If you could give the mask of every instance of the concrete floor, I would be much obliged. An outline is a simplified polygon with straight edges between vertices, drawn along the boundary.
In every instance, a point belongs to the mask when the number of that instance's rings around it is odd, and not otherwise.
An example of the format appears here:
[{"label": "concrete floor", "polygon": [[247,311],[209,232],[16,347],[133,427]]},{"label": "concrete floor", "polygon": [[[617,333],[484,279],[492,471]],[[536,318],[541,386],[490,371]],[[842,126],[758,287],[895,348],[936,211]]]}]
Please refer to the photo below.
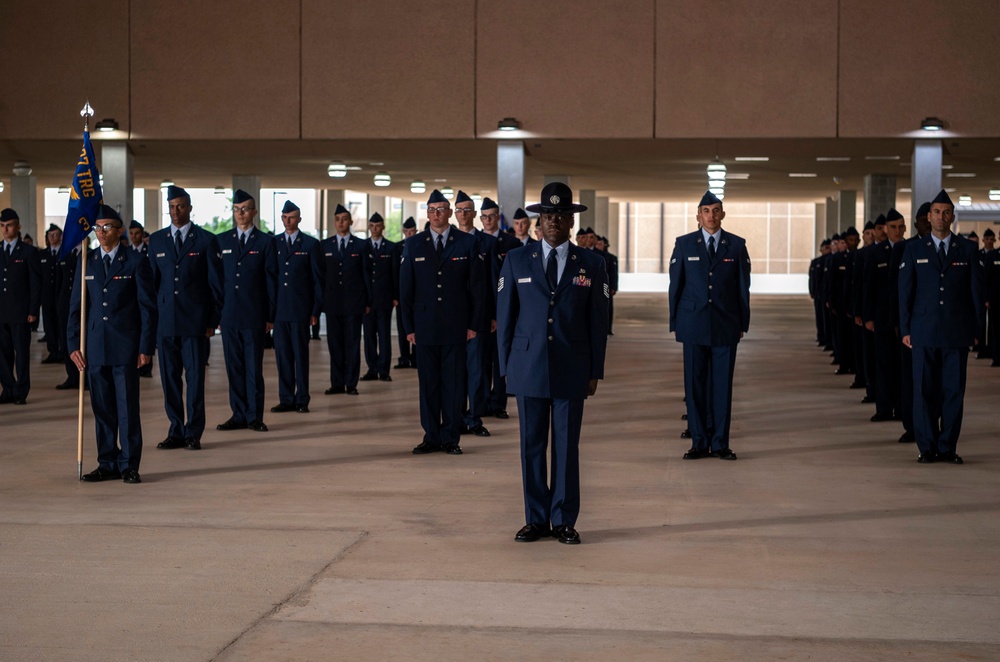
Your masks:
[{"label": "concrete floor", "polygon": [[[1000,448],[995,430],[995,395],[1000,387],[1000,370],[971,361],[964,431],[959,448],[966,465],[917,465],[915,446],[897,444],[899,424],[867,422],[872,412],[814,344],[810,303],[803,297],[755,297],[751,332],[739,348],[732,446],[741,460],[683,462],[681,351],[666,331],[664,297],[622,295],[604,383],[587,405],[582,450],[583,510],[578,526],[584,545],[512,542],[523,518],[516,419],[489,421],[490,439],[464,438],[465,456],[412,456],[409,449],[420,441],[415,371],[395,371],[393,383],[361,384],[361,397],[326,396],[326,342],[313,343],[312,414],[268,414],[269,433],[217,432],[213,426],[229,417],[220,340],[215,339],[209,376],[208,428],[201,452],[155,450],[166,430],[158,379],[142,381],[146,449],[140,486],[76,481],[76,396],[54,390],[63,368],[35,363],[28,407],[3,406],[0,448],[0,660],[250,660],[410,659],[889,660],[1000,660]],[[88,404],[84,471],[97,466]],[[268,406],[277,403],[273,355],[267,354]]]}]

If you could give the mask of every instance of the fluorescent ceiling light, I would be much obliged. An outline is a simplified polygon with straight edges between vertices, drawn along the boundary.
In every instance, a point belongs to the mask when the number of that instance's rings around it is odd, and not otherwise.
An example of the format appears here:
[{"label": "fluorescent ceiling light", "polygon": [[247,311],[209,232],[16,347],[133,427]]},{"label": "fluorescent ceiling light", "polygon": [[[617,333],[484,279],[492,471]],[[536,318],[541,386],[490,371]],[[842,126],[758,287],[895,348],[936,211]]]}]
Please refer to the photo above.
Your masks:
[{"label": "fluorescent ceiling light", "polygon": [[849,157],[838,156],[834,157],[816,157],[816,162],[848,162],[852,159]]},{"label": "fluorescent ceiling light", "polygon": [[900,193],[911,193],[912,189],[908,187],[903,187],[905,188],[899,188],[898,191]]},{"label": "fluorescent ceiling light", "polygon": [[787,175],[791,178],[813,178],[817,177],[817,173],[790,173]]},{"label": "fluorescent ceiling light", "polygon": [[720,163],[712,163],[707,166],[707,172],[711,173],[712,172],[725,172],[727,169],[725,165]]},{"label": "fluorescent ceiling light", "polygon": [[972,206],[972,200],[971,196],[965,195],[959,197],[959,206]]},{"label": "fluorescent ceiling light", "polygon": [[727,175],[727,179],[732,180],[748,180],[750,177],[750,173],[742,172],[728,172]]},{"label": "fluorescent ceiling light", "polygon": [[880,160],[899,160],[901,156],[864,156],[865,160],[873,161]]},{"label": "fluorescent ceiling light", "polygon": [[950,164],[942,164],[942,170],[950,170],[954,168],[954,166]]},{"label": "fluorescent ceiling light", "polygon": [[770,157],[764,157],[752,156],[750,157],[735,157],[735,162],[768,162]]},{"label": "fluorescent ceiling light", "polygon": [[952,172],[944,175],[949,178],[972,178],[976,177],[976,173],[958,172]]},{"label": "fluorescent ceiling light", "polygon": [[426,190],[426,183],[420,180],[417,180],[410,183],[410,191],[413,193],[424,193]]},{"label": "fluorescent ceiling light", "polygon": [[717,196],[719,196],[724,195],[724,191],[725,192],[723,188],[710,188],[709,191],[713,194]]}]

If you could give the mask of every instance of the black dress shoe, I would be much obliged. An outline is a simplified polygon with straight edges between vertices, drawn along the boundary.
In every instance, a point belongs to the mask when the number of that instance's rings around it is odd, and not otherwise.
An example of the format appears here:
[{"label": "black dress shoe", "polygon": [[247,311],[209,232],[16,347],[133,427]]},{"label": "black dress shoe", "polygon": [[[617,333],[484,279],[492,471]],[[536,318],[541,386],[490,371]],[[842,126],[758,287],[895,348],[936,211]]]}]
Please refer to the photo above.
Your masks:
[{"label": "black dress shoe", "polygon": [[378,379],[378,376],[374,373],[366,373],[360,377],[360,381],[374,381]]},{"label": "black dress shoe", "polygon": [[842,367],[835,371],[835,375],[840,375],[851,374],[849,370],[845,368]]},{"label": "black dress shoe", "polygon": [[401,361],[394,366],[395,369],[405,369],[410,367],[409,364]]},{"label": "black dress shoe", "polygon": [[452,455],[461,455],[464,453],[457,442],[456,444],[446,445],[442,446],[441,449],[444,453]]},{"label": "black dress shoe", "polygon": [[991,366],[992,367],[1000,367],[1000,361],[994,361],[990,364]]},{"label": "black dress shoe", "polygon": [[560,543],[573,545],[582,543],[579,535],[573,527],[569,525],[561,525],[559,526],[553,527],[553,532],[552,534]]},{"label": "black dress shoe", "polygon": [[250,430],[258,432],[267,432],[268,430],[267,426],[263,422],[259,420],[255,420],[250,422],[247,426]]},{"label": "black dress shoe", "polygon": [[681,420],[688,420],[688,415],[685,413],[680,416]]},{"label": "black dress shoe", "polygon": [[478,437],[489,437],[492,435],[486,427],[482,425],[479,425],[469,430],[470,433]]},{"label": "black dress shoe", "polygon": [[271,408],[271,412],[278,413],[288,412],[296,410],[296,406],[292,404],[279,403],[279,404]]},{"label": "black dress shoe", "polygon": [[866,396],[862,398],[861,403],[864,404],[870,404],[875,402],[876,400],[873,396]]},{"label": "black dress shoe", "polygon": [[424,441],[417,446],[412,449],[412,453],[417,455],[422,454],[427,454],[437,452],[442,449],[438,446],[434,445]]},{"label": "black dress shoe", "polygon": [[243,422],[237,422],[233,417],[221,424],[217,425],[217,429],[223,431],[235,430],[240,429],[245,429],[249,426]]},{"label": "black dress shoe", "polygon": [[738,458],[736,454],[729,448],[726,448],[719,451],[713,452],[714,456],[724,460],[737,460]]},{"label": "black dress shoe", "polygon": [[121,473],[115,470],[109,470],[98,467],[98,468],[91,472],[82,476],[81,480],[85,482],[100,482],[115,479],[119,479],[123,476]]},{"label": "black dress shoe", "polygon": [[509,413],[505,410],[501,409],[494,412],[494,417],[498,419],[509,419]]},{"label": "black dress shoe", "polygon": [[913,432],[904,432],[904,434],[898,439],[898,443],[915,443],[915,436]]},{"label": "black dress shoe", "polygon": [[152,370],[150,369],[140,369],[138,374],[140,378],[152,378]]},{"label": "black dress shoe", "polygon": [[890,421],[894,420],[891,414],[876,412],[870,419],[871,422],[881,422]]},{"label": "black dress shoe", "polygon": [[515,541],[520,542],[534,542],[543,537],[550,537],[551,531],[547,525],[527,524],[518,531],[515,536]]},{"label": "black dress shoe", "polygon": [[690,438],[691,434],[689,429],[686,429],[681,432],[680,437],[680,438],[685,439]]},{"label": "black dress shoe", "polygon": [[392,380],[391,376],[388,374],[384,374],[386,375],[381,375],[378,377],[379,381],[386,382],[391,382]]},{"label": "black dress shoe", "polygon": [[192,438],[185,439],[185,446],[187,450],[201,450],[202,448],[200,440]]},{"label": "black dress shoe", "polygon": [[862,389],[866,388],[866,383],[862,381],[858,381],[856,380],[848,387],[851,389]]},{"label": "black dress shoe", "polygon": [[703,451],[693,447],[683,454],[682,459],[687,460],[694,460],[709,456],[711,454],[707,451]]},{"label": "black dress shoe", "polygon": [[161,449],[175,449],[187,446],[185,440],[173,437],[169,437],[157,444],[156,448]]},{"label": "black dress shoe", "polygon": [[944,462],[959,465],[964,464],[963,459],[958,455],[954,453],[950,453],[937,456],[936,461]]},{"label": "black dress shoe", "polygon": [[345,393],[345,386],[334,386],[336,387],[331,387],[325,390],[324,392],[326,395],[341,394]]},{"label": "black dress shoe", "polygon": [[300,405],[295,408],[298,413],[309,413],[309,409],[307,405]]},{"label": "black dress shoe", "polygon": [[55,386],[55,389],[60,390],[75,390],[79,388],[79,382],[73,382],[68,379],[65,381]]},{"label": "black dress shoe", "polygon": [[133,484],[137,484],[142,482],[137,470],[129,468],[125,470],[122,474],[122,478],[124,483]]},{"label": "black dress shoe", "polygon": [[935,455],[931,452],[924,453],[920,453],[917,459],[917,463],[931,463],[935,462]]},{"label": "black dress shoe", "polygon": [[359,395],[359,391],[355,388],[347,388],[345,392],[349,395],[353,395],[355,396]]}]

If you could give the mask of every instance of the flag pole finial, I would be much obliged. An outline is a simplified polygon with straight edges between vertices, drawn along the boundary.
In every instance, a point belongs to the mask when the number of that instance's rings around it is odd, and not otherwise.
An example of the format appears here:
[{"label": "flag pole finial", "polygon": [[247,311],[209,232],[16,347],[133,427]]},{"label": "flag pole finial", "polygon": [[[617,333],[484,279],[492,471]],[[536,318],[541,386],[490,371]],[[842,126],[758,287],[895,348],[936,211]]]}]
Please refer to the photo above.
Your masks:
[{"label": "flag pole finial", "polygon": [[85,126],[84,128],[85,132],[89,132],[89,118],[95,114],[93,109],[89,103],[89,98],[85,103],[85,105],[81,111],[80,110],[80,114],[85,120]]}]

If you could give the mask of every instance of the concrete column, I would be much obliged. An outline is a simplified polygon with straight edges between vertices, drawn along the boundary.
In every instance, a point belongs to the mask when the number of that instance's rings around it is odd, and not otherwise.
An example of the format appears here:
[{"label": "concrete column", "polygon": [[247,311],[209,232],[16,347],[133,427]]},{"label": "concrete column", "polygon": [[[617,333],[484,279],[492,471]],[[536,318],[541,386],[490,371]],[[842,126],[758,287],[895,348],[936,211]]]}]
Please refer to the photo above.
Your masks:
[{"label": "concrete column", "polygon": [[825,205],[825,232],[823,233],[825,237],[832,237],[832,235],[839,232],[837,225],[837,213],[838,203],[836,198],[832,197],[827,197]]},{"label": "concrete column", "polygon": [[163,197],[159,189],[144,189],[144,206],[145,218],[144,227],[145,231],[151,233],[163,227],[162,215],[163,213],[161,207]]},{"label": "concrete column", "polygon": [[582,190],[578,192],[579,198],[577,202],[587,207],[587,211],[581,212],[578,216],[578,227],[583,228],[590,227],[595,229],[597,208],[597,199],[596,190]]},{"label": "concrete column", "polygon": [[[497,201],[508,224],[512,222],[513,216],[517,208],[525,206],[524,142],[517,140],[498,140],[497,145]],[[422,226],[418,218],[418,228]]]},{"label": "concrete column", "polygon": [[[10,196],[10,206],[17,212],[20,219],[21,230],[22,234],[30,234],[38,241],[40,225],[38,218],[37,199],[37,184],[36,179],[31,173],[31,169],[25,163],[23,167],[27,170],[27,174],[14,174],[11,179]],[[44,234],[41,241],[35,245],[44,245]]]},{"label": "concrete column", "polygon": [[403,223],[409,217],[413,217],[419,226],[419,202],[404,199],[402,202],[402,219]]},{"label": "concrete column", "polygon": [[856,200],[857,196],[856,191],[840,191],[838,195],[838,202],[837,219],[838,227],[841,231],[851,226],[856,227],[857,223],[856,212]]},{"label": "concrete column", "polygon": [[815,210],[814,233],[814,243],[817,250],[820,241],[825,238],[829,238],[830,234],[827,231],[827,203],[815,203]]},{"label": "concrete column", "polygon": [[942,188],[942,165],[943,161],[942,144],[940,140],[915,140],[912,161],[911,188],[911,207],[914,215],[921,204],[932,200]]},{"label": "concrete column", "polygon": [[334,217],[337,205],[340,204],[346,206],[345,190],[337,189],[327,189],[323,191],[322,199],[323,203],[320,208],[320,218],[317,219],[317,228],[320,234],[320,239],[324,239],[330,236],[335,232],[333,224]]},{"label": "concrete column", "polygon": [[620,211],[620,203],[608,203],[608,226],[606,235],[611,244],[611,252],[619,256],[619,245],[624,242],[620,237],[619,223]]},{"label": "concrete column", "polygon": [[272,222],[280,222],[280,219],[275,219],[267,218],[268,223],[266,228],[261,222],[261,213],[264,212],[268,216],[272,216],[272,200],[262,201],[260,192],[261,186],[261,177],[257,175],[234,174],[232,178],[232,189],[235,194],[236,189],[241,189],[245,191],[255,199],[258,212],[257,222],[262,229],[271,230],[275,230],[271,225]]},{"label": "concrete column", "polygon": [[604,196],[597,196],[595,206],[595,216],[594,227],[595,233],[599,236],[607,236],[609,232],[609,198]]},{"label": "concrete column", "polygon": [[[387,202],[386,196],[380,195],[374,195],[368,194],[368,217],[377,212],[385,218],[387,214],[386,206]],[[368,218],[363,219],[355,219],[355,229],[365,232],[367,237],[367,228]]]},{"label": "concrete column", "polygon": [[884,214],[896,205],[896,175],[889,175],[869,174],[864,177],[864,221],[874,221],[879,214]]},{"label": "concrete column", "polygon": [[103,191],[104,203],[118,212],[127,228],[133,217],[134,157],[127,143],[123,141],[109,141],[101,141],[101,172],[104,178]]}]

